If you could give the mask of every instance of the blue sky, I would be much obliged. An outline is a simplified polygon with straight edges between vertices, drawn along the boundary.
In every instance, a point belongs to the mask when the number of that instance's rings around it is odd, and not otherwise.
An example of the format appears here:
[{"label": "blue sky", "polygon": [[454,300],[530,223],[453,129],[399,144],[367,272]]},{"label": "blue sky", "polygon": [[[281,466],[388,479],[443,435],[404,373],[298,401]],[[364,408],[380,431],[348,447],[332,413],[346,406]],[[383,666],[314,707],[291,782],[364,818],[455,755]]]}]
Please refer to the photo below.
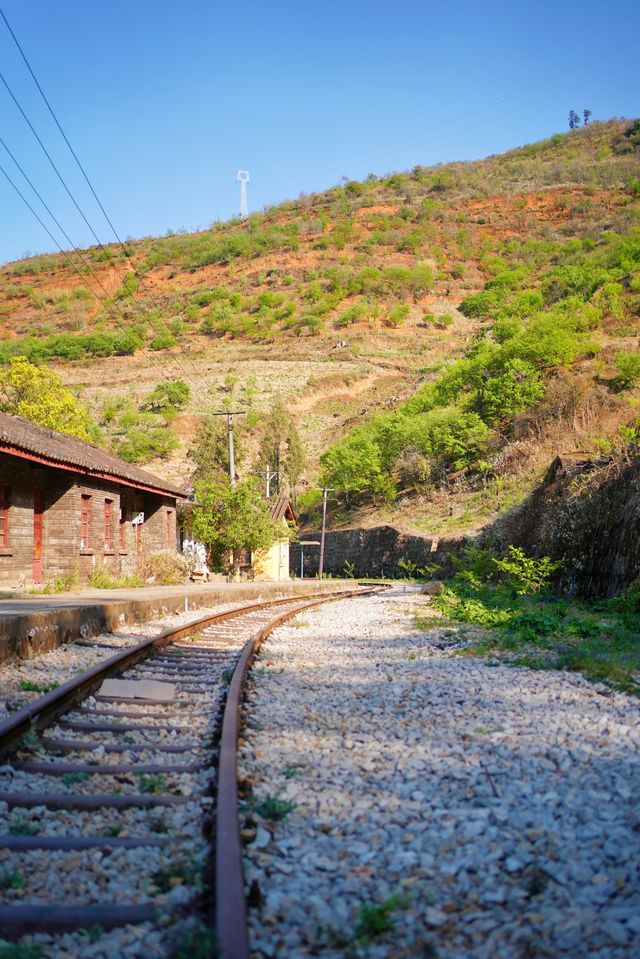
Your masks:
[{"label": "blue sky", "polygon": [[[519,4],[499,2],[442,4],[412,0],[297,0],[250,0],[237,6],[216,0],[114,0],[102,5],[69,0],[0,0],[2,7],[121,237],[164,234],[168,228],[199,229],[238,213],[239,191],[234,179],[238,166],[250,170],[249,209],[336,184],[343,175],[355,178],[449,160],[480,158],[566,129],[568,109],[591,109],[594,119],[638,115],[640,84],[640,4],[613,0],[605,5],[587,0],[578,7],[564,0]],[[0,69],[58,164],[102,242],[113,239],[43,104],[6,29],[0,21]],[[90,245],[92,238],[0,83],[0,133],[78,246]],[[55,247],[0,174],[0,263]],[[30,193],[1,146],[0,164]]]}]

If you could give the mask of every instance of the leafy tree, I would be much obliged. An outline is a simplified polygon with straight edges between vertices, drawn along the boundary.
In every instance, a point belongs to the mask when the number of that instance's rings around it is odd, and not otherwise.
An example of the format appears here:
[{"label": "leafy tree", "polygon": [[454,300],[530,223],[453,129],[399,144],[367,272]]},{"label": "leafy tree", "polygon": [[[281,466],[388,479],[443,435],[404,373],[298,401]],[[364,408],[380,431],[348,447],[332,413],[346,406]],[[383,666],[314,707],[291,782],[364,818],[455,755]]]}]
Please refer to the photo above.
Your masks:
[{"label": "leafy tree", "polygon": [[172,382],[167,381],[158,384],[147,397],[143,408],[155,412],[161,413],[169,408],[180,410],[184,409],[189,401],[191,395],[191,391],[188,385],[179,379]]},{"label": "leafy tree", "polygon": [[573,130],[580,126],[580,118],[578,114],[573,110],[569,110],[569,128]]},{"label": "leafy tree", "polygon": [[584,109],[583,112],[583,124],[585,127],[589,124],[591,116],[592,116],[592,111],[588,109]]},{"label": "leafy tree", "polygon": [[484,420],[489,423],[496,423],[510,418],[533,405],[544,396],[544,388],[539,374],[531,363],[517,358],[507,361],[502,372],[496,376],[488,378],[479,397],[480,410]]},{"label": "leafy tree", "polygon": [[197,506],[194,511],[193,528],[194,535],[207,546],[211,563],[214,568],[224,567],[226,558],[230,552],[249,548],[253,553],[267,550],[283,533],[283,527],[270,516],[268,502],[263,498],[258,481],[252,477],[234,485],[222,468],[211,472],[203,479],[196,482],[195,487]]},{"label": "leafy tree", "polygon": [[0,409],[6,413],[23,417],[41,426],[87,441],[97,441],[100,437],[100,431],[88,412],[68,388],[64,386],[58,374],[43,367],[36,366],[21,356],[12,359],[8,367],[0,370]]},{"label": "leafy tree", "polygon": [[618,371],[617,382],[622,389],[630,388],[640,381],[640,352],[620,351],[616,352],[615,363]]},{"label": "leafy tree", "polygon": [[347,500],[365,491],[371,491],[374,496],[382,496],[386,499],[393,499],[394,489],[392,480],[383,470],[380,448],[373,439],[362,429],[356,431],[342,441],[330,447],[320,458],[323,484],[331,485],[347,494]]},{"label": "leafy tree", "polygon": [[166,425],[162,425],[156,416],[151,413],[139,413],[127,412],[121,417],[118,425],[122,435],[116,442],[115,446],[117,454],[128,462],[139,463],[145,463],[155,458],[167,458],[179,445],[179,440],[175,432]]}]

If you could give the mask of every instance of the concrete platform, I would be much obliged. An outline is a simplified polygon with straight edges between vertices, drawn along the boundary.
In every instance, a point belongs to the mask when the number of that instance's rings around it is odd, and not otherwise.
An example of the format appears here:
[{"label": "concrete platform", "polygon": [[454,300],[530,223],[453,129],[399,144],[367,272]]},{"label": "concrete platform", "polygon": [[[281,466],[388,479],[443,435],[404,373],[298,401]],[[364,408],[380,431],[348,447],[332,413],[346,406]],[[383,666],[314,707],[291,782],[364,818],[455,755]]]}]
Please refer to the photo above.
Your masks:
[{"label": "concrete platform", "polygon": [[[109,590],[85,589],[77,593],[46,596],[19,594],[0,600],[0,663],[19,658],[29,659],[69,642],[105,632],[112,632],[125,625],[145,622],[174,614],[231,603],[281,598],[316,591],[319,585],[317,580],[278,582],[194,584],[176,587],[153,586],[144,588]],[[322,584],[327,591],[345,589],[345,581],[330,580]]]}]

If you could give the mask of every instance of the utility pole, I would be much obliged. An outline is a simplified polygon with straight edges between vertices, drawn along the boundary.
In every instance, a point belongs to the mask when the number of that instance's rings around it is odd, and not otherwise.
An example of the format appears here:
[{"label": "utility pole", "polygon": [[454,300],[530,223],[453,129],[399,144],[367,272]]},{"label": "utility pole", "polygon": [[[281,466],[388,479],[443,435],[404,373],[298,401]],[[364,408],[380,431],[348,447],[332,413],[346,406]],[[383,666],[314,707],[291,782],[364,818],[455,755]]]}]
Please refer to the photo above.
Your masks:
[{"label": "utility pole", "polygon": [[335,488],[324,487],[322,488],[315,488],[321,490],[323,493],[323,502],[322,525],[320,547],[319,570],[319,578],[321,581],[323,577],[324,557],[325,536],[326,524],[326,518],[327,496],[328,492],[335,491]]},{"label": "utility pole", "polygon": [[234,450],[233,425],[233,415],[245,415],[245,411],[216,411],[208,414],[214,416],[227,416],[227,422],[229,449],[229,470],[231,482],[234,486],[238,477],[236,477]]},{"label": "utility pole", "polygon": [[258,475],[265,477],[266,485],[266,498],[270,500],[271,490],[271,483],[278,475],[277,471],[272,472],[269,462],[268,464],[267,462],[265,471],[257,470]]}]

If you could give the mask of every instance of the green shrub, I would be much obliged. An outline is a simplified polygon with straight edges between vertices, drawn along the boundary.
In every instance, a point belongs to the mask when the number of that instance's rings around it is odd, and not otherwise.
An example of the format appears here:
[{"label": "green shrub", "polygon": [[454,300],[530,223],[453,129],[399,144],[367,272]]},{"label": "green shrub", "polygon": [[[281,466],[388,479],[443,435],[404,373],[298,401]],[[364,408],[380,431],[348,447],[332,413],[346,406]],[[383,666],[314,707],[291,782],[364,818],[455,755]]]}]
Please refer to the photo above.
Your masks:
[{"label": "green shrub", "polygon": [[143,408],[153,412],[160,413],[170,407],[176,410],[181,410],[185,408],[189,401],[191,394],[190,386],[181,380],[176,380],[171,382],[163,382],[157,385],[149,394],[144,403]]},{"label": "green shrub", "polygon": [[616,378],[617,382],[622,389],[626,389],[635,386],[640,379],[640,351],[618,351],[615,357],[615,362],[618,373]]},{"label": "green shrub", "polygon": [[561,564],[546,557],[538,559],[526,555],[522,548],[509,545],[507,549],[507,557],[502,559],[494,559],[493,561],[498,570],[503,574],[508,583],[512,585],[518,595],[526,595],[539,593],[548,583],[551,577]]},{"label": "green shrub", "polygon": [[177,345],[177,339],[169,332],[160,332],[152,339],[149,345],[151,349],[155,351],[167,350]]}]

